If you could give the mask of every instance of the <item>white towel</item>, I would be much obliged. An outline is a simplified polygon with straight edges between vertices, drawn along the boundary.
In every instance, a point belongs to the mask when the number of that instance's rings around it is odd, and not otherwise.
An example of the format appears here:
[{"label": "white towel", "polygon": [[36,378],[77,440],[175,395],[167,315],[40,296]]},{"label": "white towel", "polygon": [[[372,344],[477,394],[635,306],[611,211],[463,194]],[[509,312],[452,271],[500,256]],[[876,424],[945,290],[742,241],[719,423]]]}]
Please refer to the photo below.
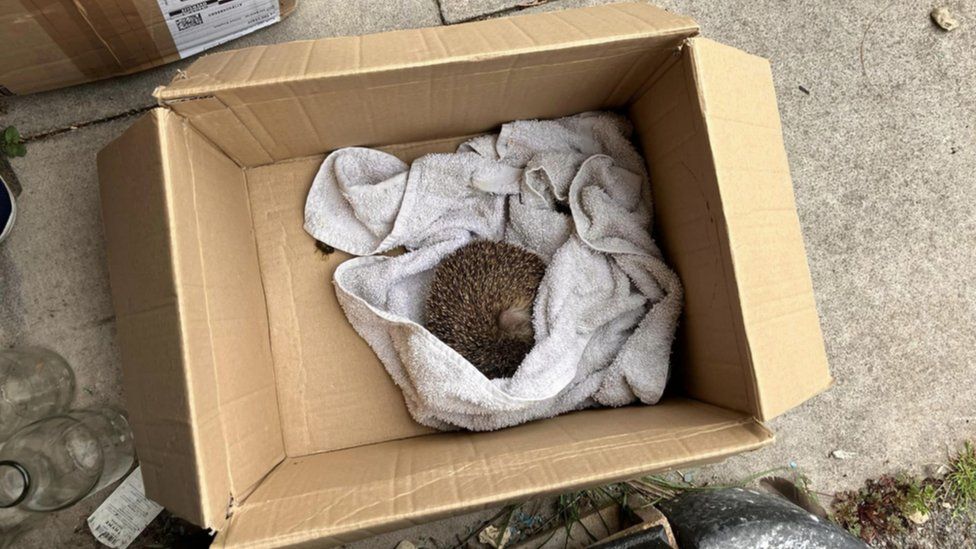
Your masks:
[{"label": "white towel", "polygon": [[[426,155],[409,166],[390,154],[363,148],[344,148],[329,154],[315,177],[305,208],[305,228],[315,239],[360,257],[345,262],[336,269],[334,282],[339,302],[353,327],[368,342],[403,393],[409,411],[417,422],[440,429],[492,430],[595,405],[619,406],[638,400],[649,405],[658,402],[668,378],[670,350],[682,304],[682,288],[678,277],[669,269],[651,235],[651,195],[643,160],[630,142],[630,124],[621,116],[600,112],[547,121],[518,121],[503,125],[499,134],[482,136],[462,144],[456,153]],[[424,307],[434,268],[449,254],[475,239],[512,242],[539,255],[548,265],[533,307],[535,345],[512,378],[488,379],[463,357],[424,328]],[[397,256],[377,255],[402,245],[408,252]]]}]

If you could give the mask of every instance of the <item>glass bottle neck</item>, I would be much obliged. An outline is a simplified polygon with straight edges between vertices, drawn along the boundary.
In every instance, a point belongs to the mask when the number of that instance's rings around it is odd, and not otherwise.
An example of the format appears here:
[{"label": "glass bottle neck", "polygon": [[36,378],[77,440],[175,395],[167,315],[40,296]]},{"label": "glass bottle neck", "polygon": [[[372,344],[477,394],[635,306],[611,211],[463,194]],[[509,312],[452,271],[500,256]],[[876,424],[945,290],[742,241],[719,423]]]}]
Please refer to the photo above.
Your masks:
[{"label": "glass bottle neck", "polygon": [[0,462],[0,508],[8,508],[13,507],[21,503],[26,497],[30,488],[30,476],[28,470],[22,465],[16,461],[4,460]]}]

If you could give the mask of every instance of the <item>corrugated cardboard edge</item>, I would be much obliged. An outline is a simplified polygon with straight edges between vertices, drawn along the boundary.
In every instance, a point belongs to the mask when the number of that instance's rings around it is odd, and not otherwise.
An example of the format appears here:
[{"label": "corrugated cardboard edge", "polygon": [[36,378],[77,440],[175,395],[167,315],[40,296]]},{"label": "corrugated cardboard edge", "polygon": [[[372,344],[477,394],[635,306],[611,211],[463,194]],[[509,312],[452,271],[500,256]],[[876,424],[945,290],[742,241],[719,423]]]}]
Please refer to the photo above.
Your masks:
[{"label": "corrugated cardboard edge", "polygon": [[[693,19],[675,14],[647,4],[635,3],[619,3],[572,10],[550,12],[421,29],[408,29],[363,36],[338,37],[229,51],[208,55],[198,60],[168,85],[157,87],[153,94],[160,105],[211,96],[221,91],[260,87],[267,84],[293,82],[315,78],[330,78],[349,75],[366,75],[401,69],[453,64],[599,44],[611,37],[616,41],[639,40],[657,36],[690,36],[698,33],[699,27]],[[555,22],[584,34],[582,29],[586,27],[565,19],[569,17],[602,19],[611,22],[603,27],[612,27],[616,24],[634,27],[636,23],[641,29],[623,33],[604,30],[594,31],[594,35],[575,39],[565,37],[558,43],[537,44],[528,33],[520,30],[520,34],[528,39],[528,44],[520,47],[494,47],[486,43],[477,48],[465,47],[456,37],[462,32],[491,35],[493,30],[502,27],[528,28]],[[366,66],[362,53],[364,38],[377,41],[377,45],[389,44],[389,62]],[[300,67],[262,61],[289,47],[307,46],[304,65]],[[335,52],[330,61],[334,65],[324,70],[309,70],[310,50],[318,45]],[[403,41],[428,45],[423,55],[417,57],[394,46]],[[228,67],[250,67],[246,72],[227,70]]]},{"label": "corrugated cardboard edge", "polygon": [[[773,418],[827,389],[832,384],[817,313],[783,140],[769,61],[699,36],[687,42],[723,206],[728,243],[739,305],[741,309],[744,350],[751,364],[752,382],[758,407],[757,416],[761,421]],[[754,249],[756,241],[779,244],[779,249],[769,254]],[[749,193],[757,188],[768,192],[762,197]],[[766,179],[753,186],[753,179]]]},{"label": "corrugated cardboard edge", "polygon": [[230,484],[226,456],[207,451],[196,415],[195,391],[188,368],[176,282],[177,260],[173,255],[171,200],[167,182],[170,177],[167,126],[180,123],[177,116],[163,109],[153,109],[98,153],[98,167],[111,285],[123,363],[123,386],[148,495],[176,514],[194,523],[219,528],[226,522]]},{"label": "corrugated cardboard edge", "polygon": [[[245,504],[215,540],[215,546],[240,548],[277,547],[329,547],[470,511],[615,482],[680,466],[696,467],[771,444],[775,437],[764,425],[751,417],[686,399],[668,399],[658,406],[600,410],[568,415],[493,433],[458,434],[472,439],[460,443],[443,433],[291,459],[279,466]],[[692,415],[699,424],[665,433],[629,429],[601,438],[592,434],[620,413],[639,423],[674,410]],[[526,440],[546,440],[538,448],[526,449]],[[577,433],[580,423],[587,424],[583,434]]]}]

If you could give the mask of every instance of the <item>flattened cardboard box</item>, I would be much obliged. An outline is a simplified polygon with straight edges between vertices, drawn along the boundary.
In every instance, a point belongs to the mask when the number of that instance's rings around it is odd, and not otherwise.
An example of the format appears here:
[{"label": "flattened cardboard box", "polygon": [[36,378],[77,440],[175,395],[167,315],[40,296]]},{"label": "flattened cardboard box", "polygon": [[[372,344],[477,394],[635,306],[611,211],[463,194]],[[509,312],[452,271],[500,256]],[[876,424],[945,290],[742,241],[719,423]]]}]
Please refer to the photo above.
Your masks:
[{"label": "flattened cardboard box", "polygon": [[0,94],[27,94],[140,71],[190,56],[258,29],[275,23],[293,11],[297,0],[99,0],[0,0],[0,34],[3,38],[3,49],[0,53]]},{"label": "flattened cardboard box", "polygon": [[[768,61],[697,36],[695,21],[643,4],[620,4],[443,27],[294,43],[208,55],[156,95],[161,104],[100,153],[99,165],[111,280],[124,366],[124,383],[148,495],[182,517],[218,530],[217,546],[250,547],[333,545],[463,511],[677,467],[710,462],[769,444],[774,436],[761,422],[794,407],[831,384],[796,211]],[[595,109],[615,109],[629,116],[652,177],[656,237],[686,287],[686,300],[668,394],[659,405],[587,410],[490,433],[435,433],[414,423],[380,362],[346,322],[331,287],[332,272],[348,255],[321,255],[302,227],[305,196],[325,152],[348,145],[380,147],[408,161],[426,153],[451,150],[466,138],[515,119],[557,117]]]}]

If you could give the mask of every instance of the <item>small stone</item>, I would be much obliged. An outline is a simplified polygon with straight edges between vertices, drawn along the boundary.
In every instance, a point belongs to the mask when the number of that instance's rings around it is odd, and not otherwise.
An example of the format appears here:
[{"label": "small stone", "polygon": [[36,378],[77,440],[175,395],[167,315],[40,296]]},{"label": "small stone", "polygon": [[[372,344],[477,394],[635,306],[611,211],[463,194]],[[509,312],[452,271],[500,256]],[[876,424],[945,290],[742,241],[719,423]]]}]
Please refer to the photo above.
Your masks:
[{"label": "small stone", "polygon": [[930,15],[932,20],[941,28],[946,31],[951,31],[959,27],[959,21],[951,14],[947,8],[943,7],[939,7],[934,9],[933,9]]},{"label": "small stone", "polygon": [[398,543],[395,549],[416,549],[416,547],[411,541],[407,540],[402,540],[402,541]]},{"label": "small stone", "polygon": [[926,523],[929,519],[929,514],[918,511],[914,511],[913,513],[909,514],[906,518],[913,523],[917,525],[921,525]]},{"label": "small stone", "polygon": [[856,458],[858,455],[857,453],[843,450],[837,449],[830,453],[830,457],[841,460],[847,460]]},{"label": "small stone", "polygon": [[479,541],[484,544],[488,545],[497,549],[502,549],[507,545],[511,538],[511,529],[506,528],[503,534],[500,535],[499,528],[494,525],[489,525],[479,533]]}]

